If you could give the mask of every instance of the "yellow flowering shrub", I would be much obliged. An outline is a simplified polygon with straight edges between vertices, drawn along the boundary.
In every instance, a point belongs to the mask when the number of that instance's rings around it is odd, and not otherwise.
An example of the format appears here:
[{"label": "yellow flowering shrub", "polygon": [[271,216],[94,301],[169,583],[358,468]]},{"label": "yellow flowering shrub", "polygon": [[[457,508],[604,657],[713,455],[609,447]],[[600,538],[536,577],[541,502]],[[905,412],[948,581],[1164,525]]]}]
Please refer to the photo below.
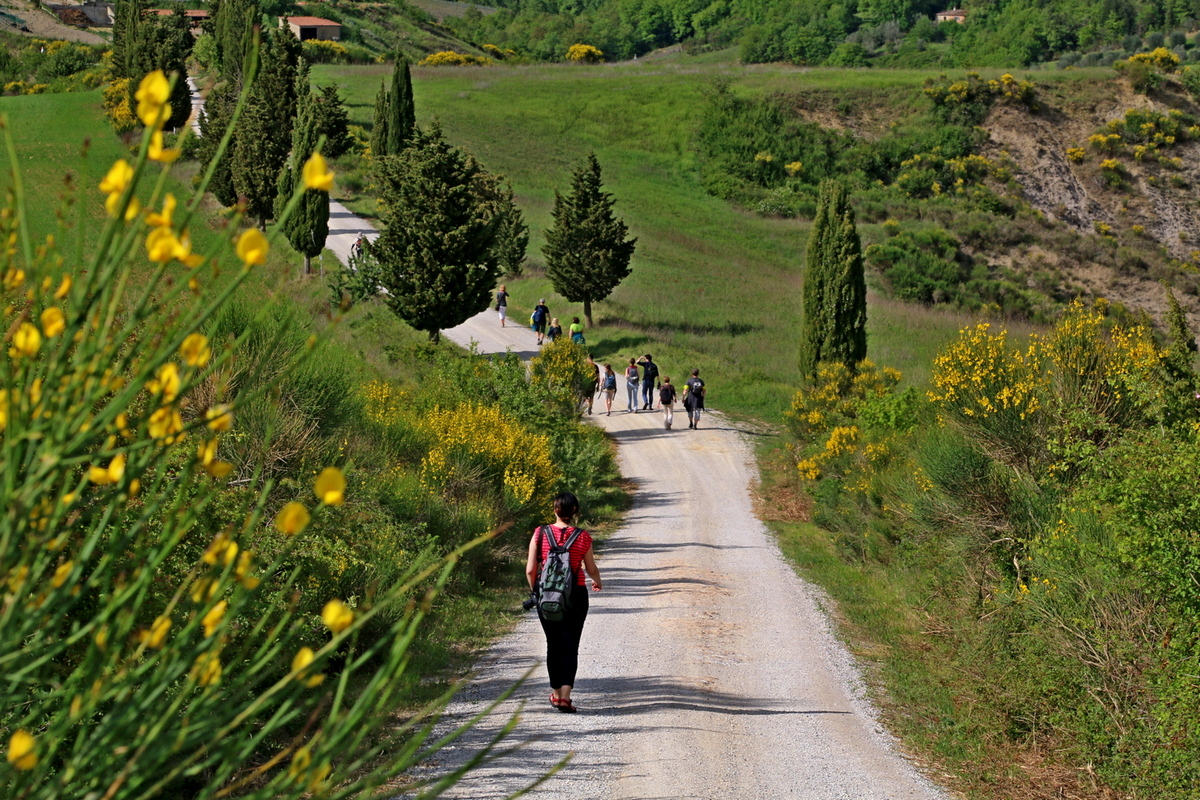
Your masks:
[{"label": "yellow flowering shrub", "polygon": [[1086,158],[1086,152],[1083,148],[1073,147],[1067,149],[1066,154],[1067,158],[1074,163],[1082,163]]},{"label": "yellow flowering shrub", "polygon": [[[0,771],[0,796],[42,800],[68,797],[175,798],[183,781],[194,796],[240,795],[252,788],[262,796],[297,799],[333,790],[358,793],[383,783],[411,764],[401,753],[391,688],[404,669],[411,627],[426,612],[404,604],[417,587],[438,589],[450,574],[436,563],[366,597],[338,600],[317,643],[311,619],[299,615],[294,597],[303,584],[293,557],[320,519],[347,496],[340,470],[324,470],[277,516],[268,511],[273,483],[256,470],[232,487],[223,452],[247,407],[294,378],[296,363],[282,364],[261,389],[228,395],[236,348],[207,339],[207,328],[251,275],[257,260],[235,252],[236,216],[193,265],[187,235],[190,213],[173,214],[162,191],[172,166],[148,160],[149,140],[161,127],[166,98],[162,73],[151,73],[138,89],[138,115],[149,120],[138,159],[113,165],[101,185],[81,186],[73,202],[110,211],[92,249],[59,248],[60,234],[31,239],[17,157],[10,165],[13,180],[0,211],[0,297],[6,335],[0,362],[0,503],[0,583],[4,588],[0,660],[12,667],[0,688],[0,728],[8,737],[7,767]],[[265,557],[247,545],[273,529],[286,539],[279,552]],[[254,250],[265,254],[295,204],[299,189],[276,227]],[[144,245],[164,231],[175,241],[169,254]],[[325,667],[340,673],[328,687],[312,680]],[[335,687],[345,681],[356,687],[353,696],[334,700]],[[132,199],[138,190],[148,199],[144,210]]]},{"label": "yellow flowering shrub", "polygon": [[417,66],[488,66],[494,63],[491,58],[458,53],[453,51],[441,51],[427,56],[419,62]]},{"label": "yellow flowering shrub", "polygon": [[1151,51],[1135,54],[1126,59],[1131,63],[1138,63],[1147,65],[1165,72],[1172,72],[1176,70],[1181,62],[1179,56],[1165,47],[1158,47]]},{"label": "yellow flowering shrub", "polygon": [[568,48],[566,55],[566,60],[575,63],[598,63],[604,61],[604,54],[597,48],[591,45],[583,44],[574,44]]},{"label": "yellow flowering shrub", "polygon": [[544,386],[548,398],[557,405],[561,413],[568,416],[578,413],[581,401],[587,396],[590,388],[596,377],[596,371],[586,363],[587,352],[584,346],[565,338],[561,338],[543,349],[530,361],[530,373],[532,380]]}]

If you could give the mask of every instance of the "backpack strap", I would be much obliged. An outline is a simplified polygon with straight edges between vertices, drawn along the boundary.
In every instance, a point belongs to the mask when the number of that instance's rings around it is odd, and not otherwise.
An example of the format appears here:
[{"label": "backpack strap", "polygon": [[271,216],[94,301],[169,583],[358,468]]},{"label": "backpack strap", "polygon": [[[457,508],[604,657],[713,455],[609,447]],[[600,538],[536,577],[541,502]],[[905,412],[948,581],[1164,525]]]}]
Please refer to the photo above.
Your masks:
[{"label": "backpack strap", "polygon": [[[551,553],[563,554],[569,552],[575,542],[584,531],[580,528],[572,528],[572,533],[566,541],[560,545],[557,540],[552,534],[551,539],[552,544],[550,550]],[[542,526],[541,530],[552,526]]]}]

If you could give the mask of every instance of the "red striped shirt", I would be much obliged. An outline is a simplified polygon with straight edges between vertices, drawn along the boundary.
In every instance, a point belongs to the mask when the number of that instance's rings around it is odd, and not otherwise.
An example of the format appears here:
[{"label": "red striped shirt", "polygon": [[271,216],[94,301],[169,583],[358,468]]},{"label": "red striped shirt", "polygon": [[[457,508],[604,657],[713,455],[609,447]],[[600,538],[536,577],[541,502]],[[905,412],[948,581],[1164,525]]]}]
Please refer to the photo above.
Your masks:
[{"label": "red striped shirt", "polygon": [[[571,567],[577,577],[577,585],[585,585],[585,572],[582,567],[584,555],[591,549],[593,542],[591,535],[586,530],[581,530],[580,534],[573,544],[570,549],[570,561]],[[548,558],[551,545],[549,535],[553,535],[556,544],[560,546],[566,543],[576,528],[572,527],[561,528],[551,525],[534,531],[534,535],[538,537],[538,530],[545,530],[546,535],[541,536],[540,543],[539,565]]]}]

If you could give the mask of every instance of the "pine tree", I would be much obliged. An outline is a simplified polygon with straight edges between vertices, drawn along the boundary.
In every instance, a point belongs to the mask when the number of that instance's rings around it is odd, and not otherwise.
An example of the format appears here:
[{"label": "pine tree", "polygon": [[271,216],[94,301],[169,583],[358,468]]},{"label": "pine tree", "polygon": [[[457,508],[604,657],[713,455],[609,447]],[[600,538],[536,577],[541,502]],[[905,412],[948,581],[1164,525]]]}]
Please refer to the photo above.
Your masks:
[{"label": "pine tree", "polygon": [[[279,219],[302,177],[303,165],[315,150],[319,141],[317,101],[309,89],[309,75],[307,65],[302,61],[297,73],[296,91],[299,96],[297,115],[293,129],[291,153],[281,172],[278,182],[278,194],[275,205],[275,216]],[[305,189],[298,205],[284,227],[284,233],[293,247],[304,256],[304,274],[311,274],[311,259],[323,251],[328,233],[329,197],[327,192]]]},{"label": "pine tree", "polygon": [[296,75],[300,54],[300,44],[290,29],[281,27],[270,31],[263,41],[261,49],[261,65],[235,133],[231,168],[234,187],[238,194],[246,196],[248,216],[257,218],[263,228],[272,214],[275,198],[278,193],[277,180],[290,148],[292,125],[295,117]]},{"label": "pine tree", "polygon": [[381,82],[375,105],[372,128],[369,145],[373,159],[377,161],[387,154],[388,138],[388,128],[390,117],[389,109],[390,99],[386,86]]},{"label": "pine tree", "polygon": [[854,213],[844,186],[835,180],[821,184],[816,215],[809,237],[802,293],[803,311],[800,353],[801,374],[814,379],[821,362],[841,362],[853,371],[866,356],[866,290],[860,239],[857,232]]},{"label": "pine tree", "polygon": [[493,203],[475,191],[486,174],[472,156],[448,145],[437,127],[427,133],[417,132],[410,146],[397,156],[383,159],[378,168],[385,223],[379,237],[367,250],[374,261],[373,280],[387,290],[386,302],[392,311],[417,330],[426,331],[432,341],[438,341],[440,329],[457,326],[487,307],[499,272],[494,245],[497,221]]},{"label": "pine tree", "polygon": [[554,225],[547,233],[543,251],[547,265],[547,273],[557,293],[571,302],[583,302],[587,326],[593,326],[591,302],[602,300],[631,272],[630,262],[637,239],[626,240],[628,229],[624,222],[613,215],[613,195],[603,191],[600,166],[593,152],[573,175],[571,193],[564,197],[556,191],[553,211]]},{"label": "pine tree", "polygon": [[415,117],[415,107],[409,66],[407,60],[400,56],[395,64],[388,106],[390,117],[387,129],[387,155],[399,155],[411,140],[416,126]]}]

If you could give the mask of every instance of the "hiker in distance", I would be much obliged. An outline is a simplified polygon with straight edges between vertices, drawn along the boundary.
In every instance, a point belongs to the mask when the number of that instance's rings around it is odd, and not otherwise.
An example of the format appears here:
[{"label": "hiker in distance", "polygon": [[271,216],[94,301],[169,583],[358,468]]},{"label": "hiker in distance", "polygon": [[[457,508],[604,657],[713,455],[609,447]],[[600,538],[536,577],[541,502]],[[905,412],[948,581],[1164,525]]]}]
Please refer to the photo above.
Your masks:
[{"label": "hiker in distance", "polygon": [[617,380],[611,364],[604,364],[604,373],[601,386],[601,391],[603,392],[608,416],[611,416],[612,404],[616,394],[617,388]]},{"label": "hiker in distance", "polygon": [[563,713],[573,713],[577,711],[571,700],[578,667],[578,649],[589,603],[584,572],[591,578],[593,591],[600,591],[602,587],[601,577],[593,556],[592,537],[587,531],[572,526],[572,521],[579,512],[579,502],[575,495],[565,491],[554,499],[553,506],[556,519],[553,524],[541,526],[534,531],[529,544],[526,573],[530,589],[536,594],[538,614],[546,639],[549,680],[552,691],[549,697],[551,705]]},{"label": "hiker in distance", "polygon": [[647,354],[637,360],[637,364],[641,365],[643,369],[642,386],[642,397],[643,403],[642,410],[653,410],[654,392],[657,387],[659,372],[658,367],[652,360],[651,354]]},{"label": "hiker in distance", "polygon": [[509,296],[506,290],[506,285],[501,284],[496,294],[496,300],[495,309],[498,314],[502,327],[506,327],[507,300]]},{"label": "hiker in distance", "polygon": [[627,381],[627,412],[637,413],[638,409],[638,397],[639,371],[634,358],[630,358],[629,363],[625,370],[625,374]]},{"label": "hiker in distance", "polygon": [[691,378],[687,380],[683,403],[689,419],[689,429],[697,429],[703,409],[706,391],[704,381],[700,378],[698,369],[693,369]]},{"label": "hiker in distance", "polygon": [[552,343],[556,341],[562,334],[562,328],[557,317],[553,319],[547,331],[547,336]]},{"label": "hiker in distance", "polygon": [[669,376],[664,376],[659,391],[659,400],[664,416],[664,428],[670,431],[673,421],[674,402],[676,397],[675,387],[671,385]]},{"label": "hiker in distance", "polygon": [[580,322],[579,317],[573,317],[572,322],[569,328],[570,337],[571,341],[581,344],[585,344],[585,341],[583,333],[583,326]]},{"label": "hiker in distance", "polygon": [[544,340],[550,320],[550,312],[544,298],[539,300],[538,304],[535,308],[532,315],[532,322],[537,338],[537,343],[539,346],[543,345]]},{"label": "hiker in distance", "polygon": [[599,389],[601,375],[600,366],[595,363],[592,355],[588,353],[586,359],[586,364],[591,371],[589,380],[587,384],[584,388],[584,395],[583,402],[586,406],[588,416],[593,413],[593,408],[594,398]]}]

